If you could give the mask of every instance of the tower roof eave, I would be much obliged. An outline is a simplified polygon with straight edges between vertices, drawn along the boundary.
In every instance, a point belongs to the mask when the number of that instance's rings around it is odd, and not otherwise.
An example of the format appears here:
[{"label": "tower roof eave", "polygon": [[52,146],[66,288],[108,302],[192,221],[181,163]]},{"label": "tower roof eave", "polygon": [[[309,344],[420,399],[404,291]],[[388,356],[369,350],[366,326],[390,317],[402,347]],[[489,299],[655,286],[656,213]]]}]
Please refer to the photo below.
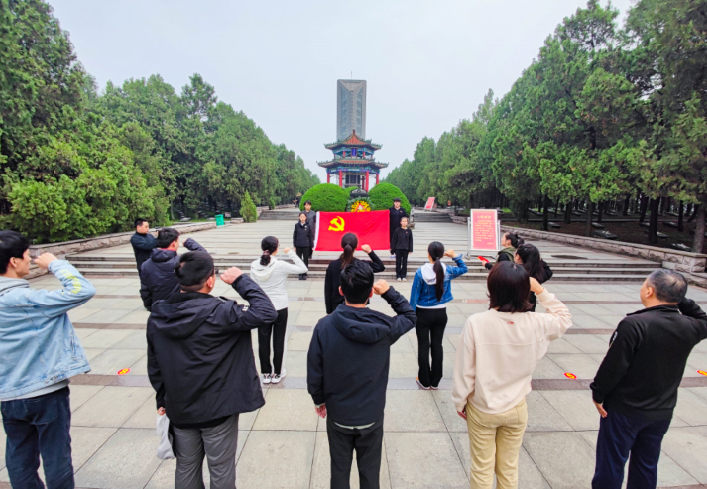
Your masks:
[{"label": "tower roof eave", "polygon": [[347,138],[336,142],[324,145],[326,149],[332,150],[342,146],[370,147],[370,149],[377,150],[381,149],[382,146],[377,144],[372,143],[371,140],[367,140],[359,138],[354,130],[351,135]]}]

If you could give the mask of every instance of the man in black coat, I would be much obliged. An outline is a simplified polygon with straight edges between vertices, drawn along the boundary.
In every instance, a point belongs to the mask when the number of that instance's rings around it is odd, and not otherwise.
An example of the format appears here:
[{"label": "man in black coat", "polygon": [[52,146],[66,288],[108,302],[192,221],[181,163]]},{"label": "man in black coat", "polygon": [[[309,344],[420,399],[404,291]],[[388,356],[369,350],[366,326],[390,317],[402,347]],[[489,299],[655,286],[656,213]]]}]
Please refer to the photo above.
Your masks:
[{"label": "man in black coat", "polygon": [[[361,488],[378,488],[382,452],[383,418],[390,363],[390,347],[403,335],[415,327],[416,315],[409,302],[383,279],[375,283],[372,269],[366,262],[355,260],[341,271],[340,286],[345,302],[319,321],[314,330],[307,357],[307,387],[319,416],[326,419],[331,463],[331,487],[348,488],[353,450],[356,450]],[[374,292],[388,302],[398,315],[391,317],[366,307],[367,302]]]},{"label": "man in black coat", "polygon": [[152,250],[157,247],[157,241],[155,237],[149,233],[149,222],[141,218],[137,218],[134,223],[136,230],[135,234],[131,237],[130,241],[133,248],[136,260],[138,272],[140,273],[142,264],[150,258]]},{"label": "man in black coat", "polygon": [[592,485],[594,489],[620,489],[623,481],[625,463],[630,458],[627,489],[644,489],[657,487],[657,468],[662,439],[670,424],[687,360],[694,346],[707,337],[707,314],[691,300],[686,298],[687,282],[681,274],[660,268],[650,275],[641,288],[640,297],[645,309],[630,314],[621,321],[611,338],[610,347],[590,387],[595,405],[601,416],[596,455],[596,467]]},{"label": "man in black coat", "polygon": [[[166,299],[179,290],[179,284],[174,271],[179,259],[177,252],[179,245],[179,232],[173,228],[164,228],[159,231],[157,239],[158,248],[153,250],[150,259],[143,263],[140,274],[141,284],[140,295],[147,310],[151,310],[152,304],[157,301]],[[190,237],[184,242],[184,246],[191,251],[207,251]]]},{"label": "man in black coat", "polygon": [[162,301],[155,302],[147,327],[148,355],[148,375],[155,391],[158,414],[167,414],[174,429],[174,451],[177,461],[175,479],[175,487],[203,487],[201,481],[195,481],[195,473],[200,476],[204,455],[208,458],[212,487],[235,487],[236,474],[235,469],[239,414],[260,409],[265,403],[252,349],[251,330],[274,322],[278,314],[262,289],[238,268],[230,268],[220,276],[222,281],[232,286],[250,305],[239,305],[236,301],[210,296],[216,281],[213,259],[206,251],[187,252],[179,258],[175,272],[181,291]]},{"label": "man in black coat", "polygon": [[[401,226],[400,222],[403,217],[408,217],[407,213],[404,208],[401,207],[401,200],[398,196],[393,199],[394,206],[389,209],[390,215],[389,221],[390,229],[390,241],[392,247],[393,237],[396,229],[400,228]],[[395,252],[391,247],[391,258],[394,258]]]}]

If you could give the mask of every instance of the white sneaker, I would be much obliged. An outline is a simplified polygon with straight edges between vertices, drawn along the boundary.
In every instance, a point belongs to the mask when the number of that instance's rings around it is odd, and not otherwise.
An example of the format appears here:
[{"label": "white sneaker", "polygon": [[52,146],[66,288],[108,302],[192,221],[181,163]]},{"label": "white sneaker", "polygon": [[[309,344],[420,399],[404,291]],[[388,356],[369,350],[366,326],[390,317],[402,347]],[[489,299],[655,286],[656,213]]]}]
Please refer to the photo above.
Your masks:
[{"label": "white sneaker", "polygon": [[263,384],[270,384],[272,381],[272,375],[270,374],[263,374]]},{"label": "white sneaker", "polygon": [[397,278],[397,281],[400,282],[403,280],[401,278]]},{"label": "white sneaker", "polygon": [[406,278],[402,278],[403,283],[404,282],[407,282],[407,279]]},{"label": "white sneaker", "polygon": [[286,369],[283,369],[283,372],[280,374],[274,374],[272,377],[272,383],[274,384],[278,384],[285,376],[286,378],[287,373]]}]

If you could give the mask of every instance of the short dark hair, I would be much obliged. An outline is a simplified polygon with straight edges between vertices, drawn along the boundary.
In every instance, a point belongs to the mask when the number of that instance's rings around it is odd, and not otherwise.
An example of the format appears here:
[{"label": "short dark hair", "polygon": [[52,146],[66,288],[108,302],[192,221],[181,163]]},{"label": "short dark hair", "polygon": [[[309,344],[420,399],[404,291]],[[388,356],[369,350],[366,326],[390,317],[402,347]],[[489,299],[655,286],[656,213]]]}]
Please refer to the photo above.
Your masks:
[{"label": "short dark hair", "polygon": [[194,292],[200,290],[204,285],[210,276],[215,273],[214,263],[212,258],[208,252],[204,251],[191,251],[180,256],[179,261],[175,268],[175,274],[182,290],[189,292]]},{"label": "short dark hair", "polygon": [[514,248],[518,248],[520,245],[524,244],[524,240],[519,234],[510,232],[508,232],[504,234],[505,238],[509,240]]},{"label": "short dark hair", "polygon": [[487,279],[487,284],[490,303],[489,309],[496,309],[501,312],[526,312],[533,308],[529,301],[530,292],[530,282],[528,273],[523,266],[509,261],[502,261],[496,263],[493,267]]},{"label": "short dark hair", "polygon": [[168,248],[173,242],[179,238],[180,234],[176,229],[169,227],[159,229],[157,239],[157,244],[159,248]]},{"label": "short dark hair", "polygon": [[370,266],[365,261],[355,260],[342,269],[340,277],[340,285],[346,301],[352,304],[365,304],[370,296],[374,281],[374,274]]},{"label": "short dark hair", "polygon": [[649,275],[648,280],[649,284],[654,287],[657,299],[663,302],[670,303],[680,303],[684,298],[686,294],[688,285],[686,280],[680,273],[665,269],[657,269]]},{"label": "short dark hair", "polygon": [[394,197],[393,200],[393,202],[401,202],[401,198],[399,197]]},{"label": "short dark hair", "polygon": [[303,205],[308,205],[306,204],[312,205],[310,200],[306,200]]},{"label": "short dark hair", "polygon": [[25,236],[18,232],[9,230],[0,231],[0,274],[5,274],[7,271],[9,263],[11,258],[23,258],[25,251],[29,249],[30,245],[29,239]]},{"label": "short dark hair", "polygon": [[134,222],[134,227],[142,226],[141,225],[145,222],[149,222],[145,219],[141,218],[137,218]]}]

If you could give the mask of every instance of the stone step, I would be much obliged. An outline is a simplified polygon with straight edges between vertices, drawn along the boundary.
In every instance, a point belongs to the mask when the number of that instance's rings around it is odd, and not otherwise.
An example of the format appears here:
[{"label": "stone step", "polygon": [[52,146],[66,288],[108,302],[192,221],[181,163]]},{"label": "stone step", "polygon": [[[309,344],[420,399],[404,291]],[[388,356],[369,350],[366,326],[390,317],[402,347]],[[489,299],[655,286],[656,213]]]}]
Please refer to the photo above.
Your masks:
[{"label": "stone step", "polygon": [[451,216],[449,214],[445,213],[430,212],[416,211],[413,217],[415,223],[422,222],[452,222]]}]

